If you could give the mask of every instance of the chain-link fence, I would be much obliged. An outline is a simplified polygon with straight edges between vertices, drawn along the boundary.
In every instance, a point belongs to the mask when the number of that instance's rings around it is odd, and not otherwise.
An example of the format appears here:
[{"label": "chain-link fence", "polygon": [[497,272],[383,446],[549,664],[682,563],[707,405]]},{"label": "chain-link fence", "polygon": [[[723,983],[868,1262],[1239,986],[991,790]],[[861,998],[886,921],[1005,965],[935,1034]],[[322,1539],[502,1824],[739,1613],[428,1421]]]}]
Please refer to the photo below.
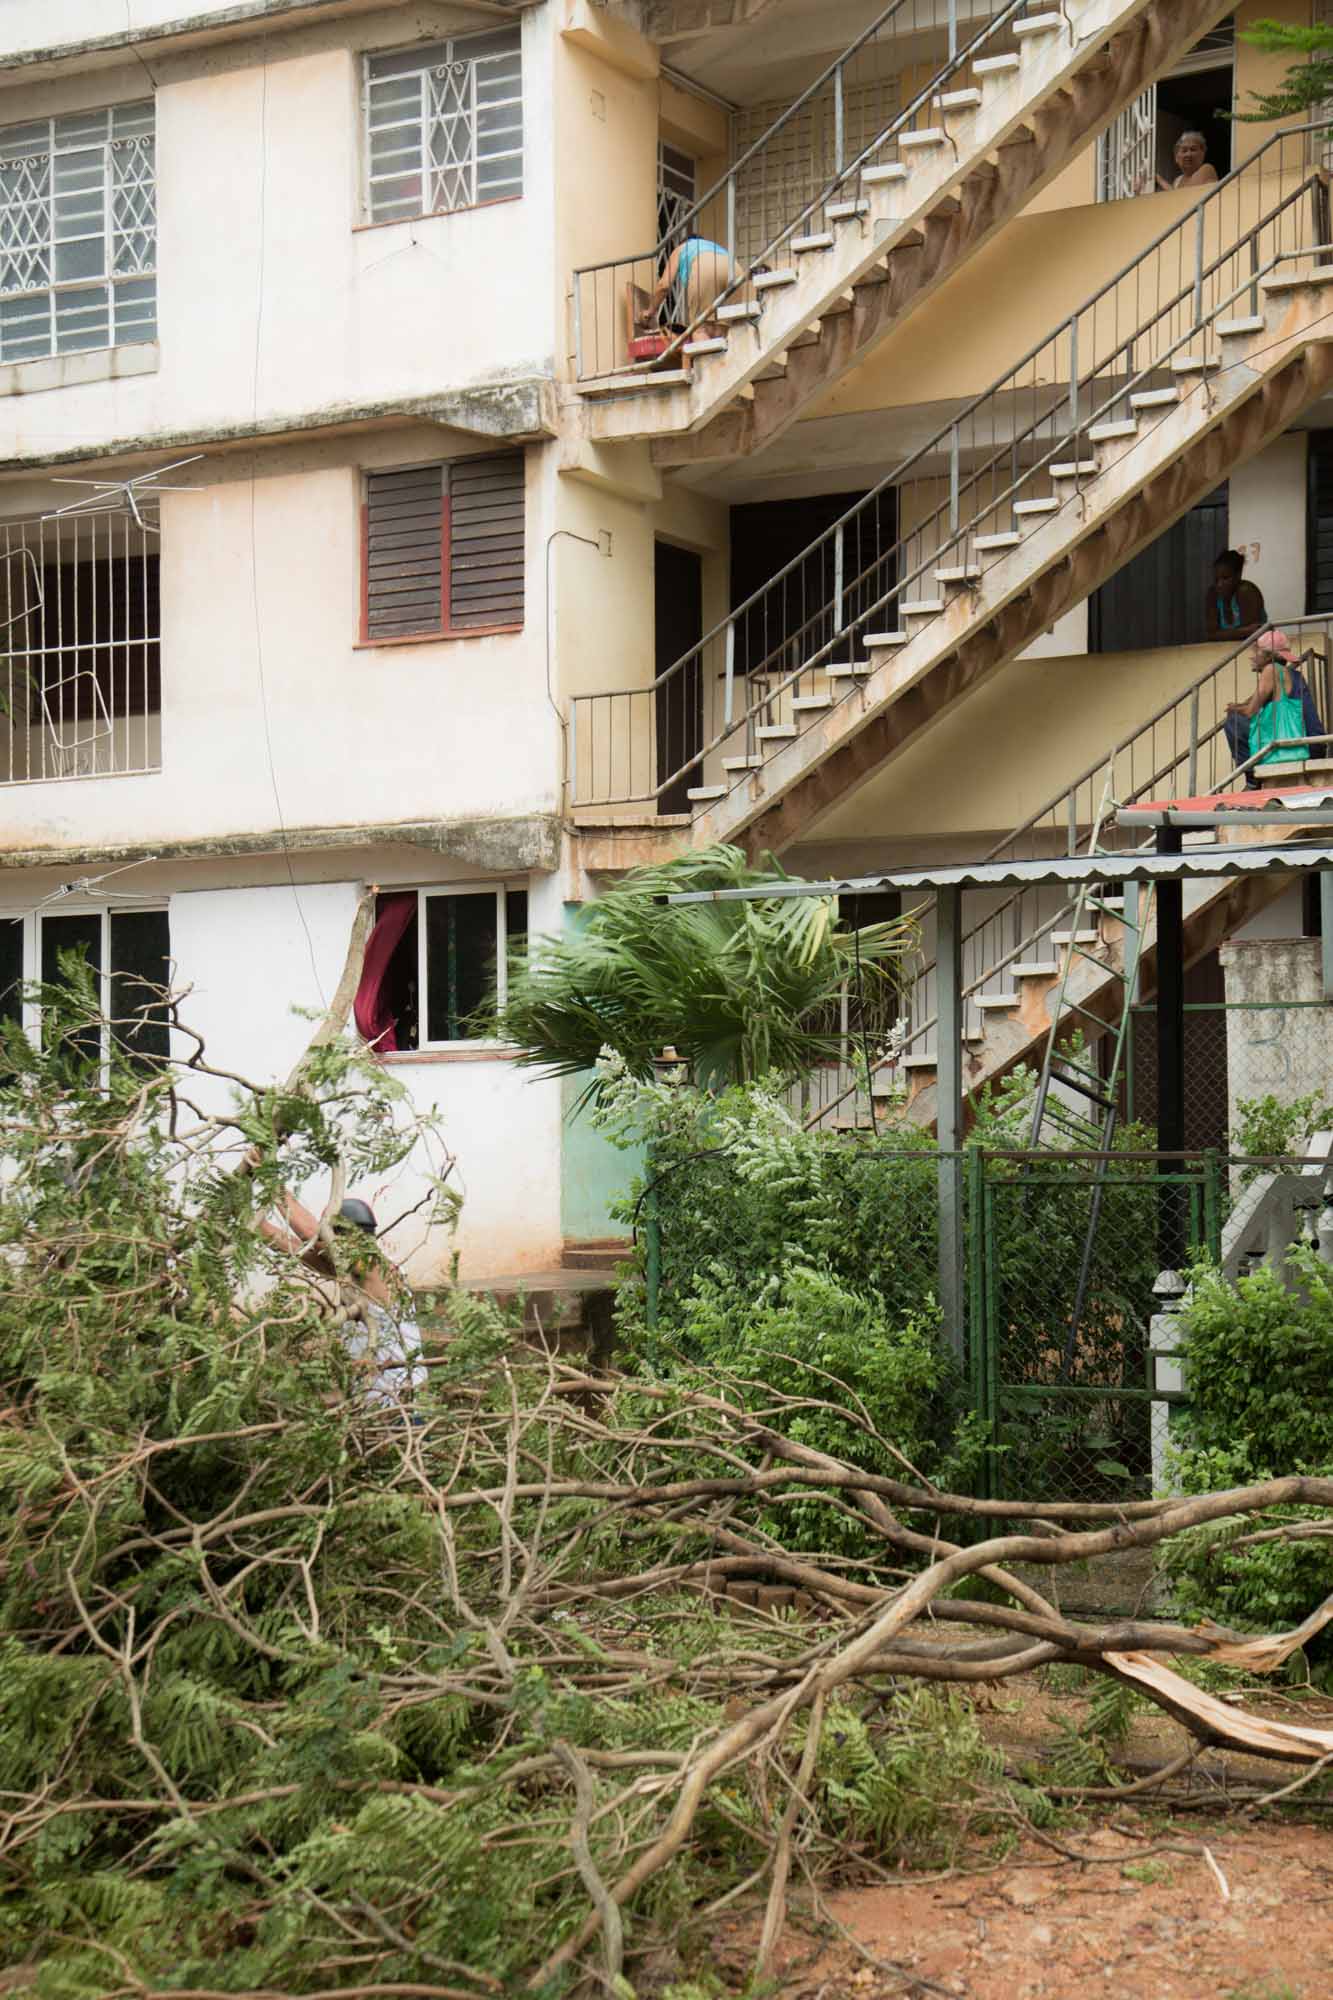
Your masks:
[{"label": "chain-link fence", "polygon": [[[1102,1501],[1146,1496],[1153,1488],[1152,1417],[1164,1394],[1154,1378],[1150,1334],[1159,1276],[1205,1252],[1221,1255],[1225,1225],[1236,1199],[1262,1175],[1291,1171],[1295,1160],[1238,1158],[1222,1150],[1174,1156],[1128,1151],[1098,1154],[982,1150],[942,1156],[925,1142],[914,1147],[804,1137],[787,1151],[727,1145],[657,1164],[643,1208],[649,1315],[668,1337],[706,1361],[708,1314],[695,1307],[704,1294],[761,1312],[778,1296],[793,1265],[828,1273],[841,1287],[875,1301],[885,1340],[909,1324],[926,1325],[963,1361],[962,1397],[982,1422],[989,1445],[977,1484],[991,1497],[1056,1497]],[[948,1280],[941,1284],[941,1166],[961,1189],[963,1291],[956,1325],[948,1324]]]},{"label": "chain-link fence", "polygon": [[[1265,1154],[1282,1150],[1303,1136],[1299,1119],[1284,1117],[1301,1100],[1333,1094],[1333,1042],[1330,1038],[1333,1012],[1323,1000],[1187,1002],[1183,1059],[1186,1146],[1197,1151],[1234,1149]],[[1155,1006],[1146,1004],[1132,1009],[1126,1077],[1125,1109],[1128,1118],[1152,1129],[1157,1124],[1158,1078]]]}]

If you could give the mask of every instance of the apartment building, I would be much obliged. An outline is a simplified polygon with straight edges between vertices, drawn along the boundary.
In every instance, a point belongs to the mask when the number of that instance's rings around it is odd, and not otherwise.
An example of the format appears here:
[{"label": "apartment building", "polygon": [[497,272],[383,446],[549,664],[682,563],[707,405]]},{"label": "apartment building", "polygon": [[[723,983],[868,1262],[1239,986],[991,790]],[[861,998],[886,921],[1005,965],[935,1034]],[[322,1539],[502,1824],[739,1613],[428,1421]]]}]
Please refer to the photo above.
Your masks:
[{"label": "apartment building", "polygon": [[[1236,645],[1202,625],[1214,550],[1240,544],[1272,613],[1313,641],[1333,593],[1333,366],[1323,299],[1330,228],[1322,136],[1229,121],[1280,69],[1237,37],[1260,14],[1306,21],[1310,0],[897,0],[886,9],[860,0],[228,0],[10,0],[0,24],[0,696],[0,1006],[82,943],[108,983],[171,973],[221,1069],[281,1074],[337,980],[357,899],[373,884],[380,915],[357,1019],[415,1104],[437,1107],[466,1201],[459,1245],[465,1274],[550,1270],[570,1242],[602,1234],[616,1162],[568,1109],[572,1096],[477,1037],[471,1016],[512,938],[561,930],[603,883],[637,861],[727,837],[814,877],[1078,844],[1105,797],[1205,787],[1227,775],[1224,705],[1251,685]],[[979,901],[966,944],[976,1075],[1010,1062],[1058,941],[1059,908]],[[1299,935],[1309,911],[1233,883],[1191,913],[1198,961],[1255,926]],[[1184,130],[1202,129],[1220,185],[1154,191]],[[929,1108],[932,973],[909,995],[909,1062]],[[440,1274],[451,1246],[408,1220],[394,1244],[421,1283]],[[689,241],[719,246],[708,296],[667,265]],[[392,1215],[417,1199],[421,1161],[369,1196]]]}]

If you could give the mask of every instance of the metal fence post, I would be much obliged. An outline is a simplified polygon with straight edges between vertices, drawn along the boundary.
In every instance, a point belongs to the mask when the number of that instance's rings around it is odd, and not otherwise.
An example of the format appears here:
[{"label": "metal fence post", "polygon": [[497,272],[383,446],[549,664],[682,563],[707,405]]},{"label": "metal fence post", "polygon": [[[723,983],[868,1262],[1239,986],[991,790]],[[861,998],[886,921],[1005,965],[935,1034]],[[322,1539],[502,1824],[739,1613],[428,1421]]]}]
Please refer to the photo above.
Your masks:
[{"label": "metal fence post", "polygon": [[[968,1378],[972,1411],[983,1423],[990,1425],[988,1390],[988,1324],[986,1298],[985,1164],[982,1149],[972,1145],[964,1154],[964,1183],[967,1254],[968,1319],[967,1340]],[[987,1455],[978,1471],[979,1498],[990,1498],[991,1462]]]},{"label": "metal fence post", "polygon": [[963,1212],[961,1174],[963,1110],[962,1036],[961,889],[953,886],[937,890],[937,1125],[939,1225],[939,1298],[944,1336],[961,1370],[966,1356]]},{"label": "metal fence post", "polygon": [[646,1165],[650,1177],[644,1194],[643,1217],[645,1244],[645,1314],[649,1329],[655,1332],[658,1325],[661,1275],[661,1221],[653,1156],[650,1151]]},{"label": "metal fence post", "polygon": [[1204,1157],[1203,1208],[1203,1228],[1204,1246],[1211,1256],[1220,1260],[1221,1248],[1223,1203],[1223,1162],[1217,1148],[1206,1149]]}]

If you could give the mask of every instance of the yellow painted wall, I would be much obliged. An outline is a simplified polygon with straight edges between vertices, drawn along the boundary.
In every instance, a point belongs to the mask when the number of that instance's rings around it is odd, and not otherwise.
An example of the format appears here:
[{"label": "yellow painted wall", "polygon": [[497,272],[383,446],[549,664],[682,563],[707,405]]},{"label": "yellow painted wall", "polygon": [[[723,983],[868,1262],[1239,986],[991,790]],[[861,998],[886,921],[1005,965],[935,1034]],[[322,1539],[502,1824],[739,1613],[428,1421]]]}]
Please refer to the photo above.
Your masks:
[{"label": "yellow painted wall", "polygon": [[946,834],[1001,835],[1037,811],[1121,739],[1225,656],[1228,648],[1206,645],[1139,653],[1016,661],[1001,669],[861,789],[844,797],[808,836],[812,842],[911,837],[925,842]]}]

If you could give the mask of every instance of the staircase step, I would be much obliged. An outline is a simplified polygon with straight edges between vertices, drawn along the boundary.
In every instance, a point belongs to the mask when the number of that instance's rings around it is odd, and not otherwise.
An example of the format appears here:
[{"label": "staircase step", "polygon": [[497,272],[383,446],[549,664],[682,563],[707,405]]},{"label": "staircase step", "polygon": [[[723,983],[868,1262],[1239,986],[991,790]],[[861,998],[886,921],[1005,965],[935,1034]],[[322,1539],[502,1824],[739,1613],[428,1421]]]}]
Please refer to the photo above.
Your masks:
[{"label": "staircase step", "polygon": [[826,250],[833,247],[835,240],[833,232],[822,232],[802,237],[792,238],[790,248],[794,254],[804,254],[810,252]]},{"label": "staircase step", "polygon": [[822,336],[822,322],[819,318],[808,322],[786,342],[788,352],[818,344]]},{"label": "staircase step", "polygon": [[1097,474],[1100,469],[1100,462],[1094,459],[1054,463],[1048,469],[1052,479],[1074,479]]},{"label": "staircase step", "polygon": [[1059,13],[1046,13],[1018,19],[1012,23],[1012,32],[1017,40],[1052,33],[1066,26],[1064,17]]},{"label": "staircase step", "polygon": [[1099,931],[1094,928],[1074,931],[1068,930],[1055,930],[1050,933],[1052,943],[1058,946],[1078,945],[1099,943],[1101,940]]},{"label": "staircase step", "polygon": [[1266,293],[1281,293],[1308,287],[1321,287],[1333,283],[1333,265],[1285,276],[1269,277],[1260,280],[1260,289]]},{"label": "staircase step", "polygon": [[964,584],[980,578],[984,571],[979,562],[936,569],[934,575],[937,582],[948,585]]},{"label": "staircase step", "polygon": [[946,144],[948,135],[942,127],[930,127],[917,131],[900,134],[898,139],[899,151],[929,149]]},{"label": "staircase step", "polygon": [[689,788],[686,793],[689,801],[698,803],[714,801],[723,798],[727,795],[728,787],[724,785]]},{"label": "staircase step", "polygon": [[825,210],[826,217],[832,221],[844,221],[862,218],[870,212],[871,204],[866,198],[856,198],[829,204]]},{"label": "staircase step", "polygon": [[905,181],[909,178],[909,168],[900,161],[879,166],[863,169],[861,176],[862,185],[872,187]]},{"label": "staircase step", "polygon": [[1215,335],[1223,339],[1234,337],[1247,336],[1265,331],[1266,323],[1262,315],[1253,315],[1215,322],[1213,329]]},{"label": "staircase step", "polygon": [[1224,365],[1222,357],[1217,354],[1210,353],[1202,355],[1187,355],[1176,357],[1171,363],[1171,372],[1179,374],[1203,373],[1219,369]]},{"label": "staircase step", "polygon": [[1170,387],[1153,390],[1143,391],[1130,395],[1130,409],[1141,409],[1160,408],[1179,404],[1181,393],[1178,388]]},{"label": "staircase step", "polygon": [[785,268],[764,273],[758,274],[751,281],[755,290],[761,292],[785,287],[795,284],[799,281],[799,275],[794,269]]},{"label": "staircase step", "polygon": [[1059,511],[1062,503],[1058,498],[1035,499],[1014,503],[1013,512],[1015,516],[1024,518],[1048,515]]},{"label": "staircase step", "polygon": [[728,352],[728,341],[723,337],[712,337],[686,342],[683,347],[683,353],[690,357],[695,357]]},{"label": "staircase step", "polygon": [[689,386],[693,377],[687,369],[680,369],[649,373],[636,373],[604,378],[579,384],[580,393],[586,396],[599,396],[649,390],[663,390]]},{"label": "staircase step", "polygon": [[1140,428],[1136,419],[1127,419],[1107,422],[1091,427],[1088,433],[1089,440],[1093,443],[1108,442],[1137,437]]},{"label": "staircase step", "polygon": [[1057,961],[1039,960],[1017,962],[1008,968],[1015,978],[1053,978],[1058,976],[1059,967]]},{"label": "staircase step", "polygon": [[899,607],[900,615],[906,617],[937,615],[946,608],[944,598],[925,598],[918,600],[900,601]]},{"label": "staircase step", "polygon": [[1018,546],[1023,538],[1018,531],[1006,531],[997,533],[975,536],[974,547],[979,551],[1005,550]]},{"label": "staircase step", "polygon": [[1019,995],[1015,992],[1004,994],[996,994],[976,996],[971,1003],[982,1011],[995,1011],[1016,1009],[1019,1003]]},{"label": "staircase step", "polygon": [[758,755],[749,755],[721,759],[724,772],[737,773],[749,770],[762,768],[765,759]]},{"label": "staircase step", "polygon": [[915,1054],[899,1058],[899,1066],[905,1070],[920,1071],[928,1069],[934,1071],[937,1066],[937,1057],[929,1054]]},{"label": "staircase step", "polygon": [[826,670],[829,680],[838,679],[863,678],[871,671],[870,662],[856,662],[858,663],[830,665]]},{"label": "staircase step", "polygon": [[748,321],[758,321],[762,316],[762,306],[755,302],[740,302],[724,305],[718,308],[713,316],[718,322],[724,324]]},{"label": "staircase step", "polygon": [[979,58],[972,63],[973,75],[983,76],[1013,73],[1021,69],[1021,57],[1015,53]]},{"label": "staircase step", "polygon": [[785,741],[794,740],[799,734],[798,726],[793,723],[758,725],[755,731],[756,740],[765,741]]},{"label": "staircase step", "polygon": [[864,633],[862,642],[868,651],[872,651],[901,646],[908,644],[911,635],[902,630],[875,634]]},{"label": "staircase step", "polygon": [[812,712],[826,710],[833,706],[833,695],[823,694],[800,696],[793,699],[791,705],[793,712]]},{"label": "staircase step", "polygon": [[933,97],[933,105],[942,110],[965,110],[979,107],[983,101],[981,89],[975,87],[967,87],[937,94]]}]

